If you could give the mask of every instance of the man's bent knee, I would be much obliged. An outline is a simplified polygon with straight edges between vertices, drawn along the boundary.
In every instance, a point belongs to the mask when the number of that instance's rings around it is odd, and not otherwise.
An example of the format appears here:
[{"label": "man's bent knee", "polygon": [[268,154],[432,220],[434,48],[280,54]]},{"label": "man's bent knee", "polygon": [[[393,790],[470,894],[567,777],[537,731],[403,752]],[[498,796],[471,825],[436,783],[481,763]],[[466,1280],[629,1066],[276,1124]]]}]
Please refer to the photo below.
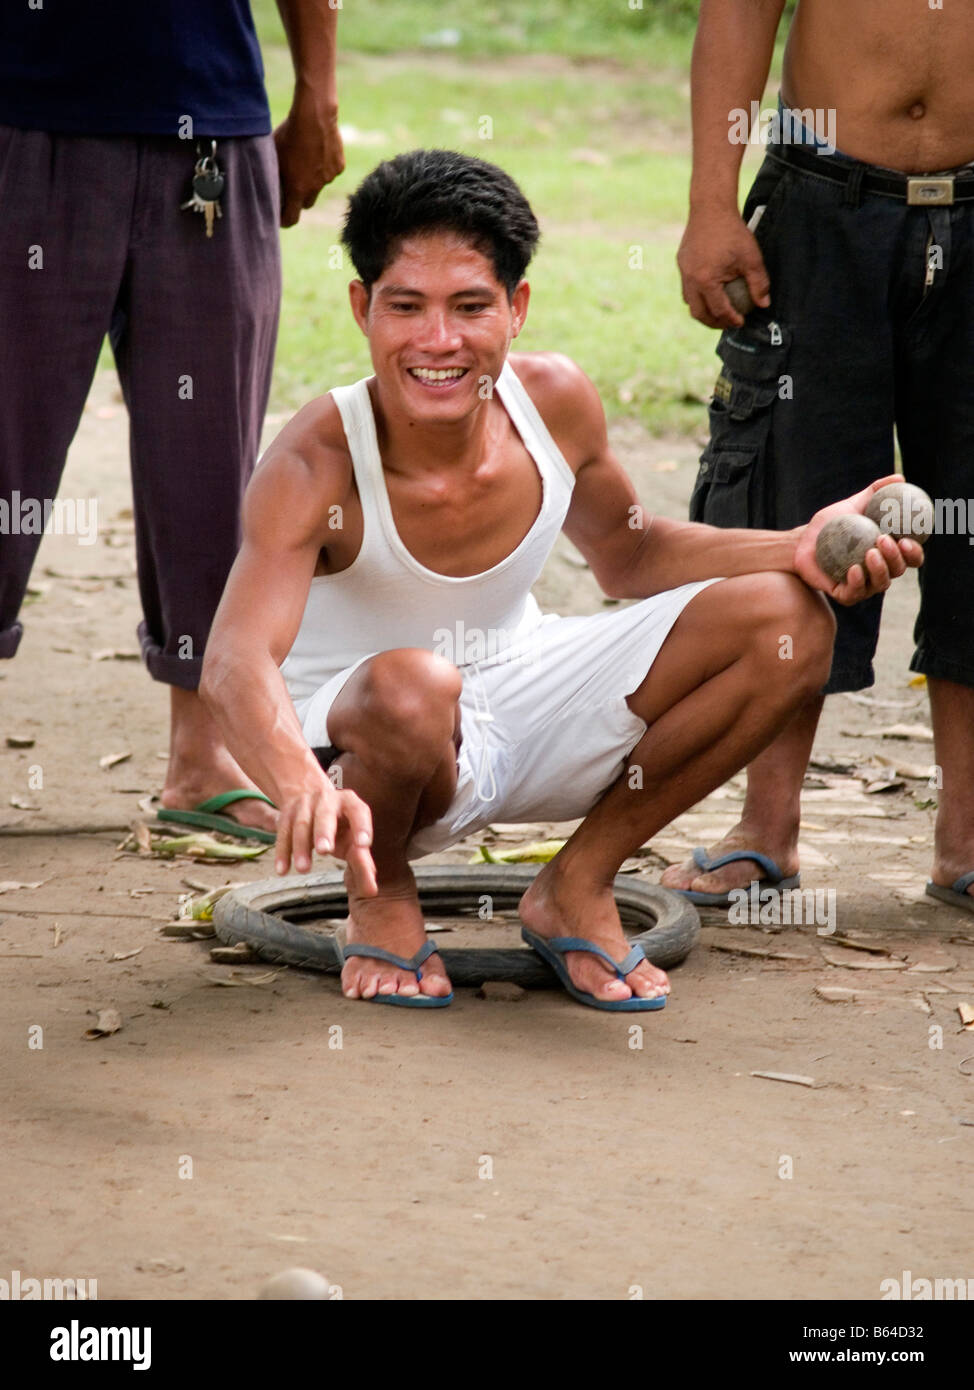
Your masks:
[{"label": "man's bent knee", "polygon": [[432,771],[442,758],[445,747],[453,739],[457,721],[457,706],[462,688],[462,677],[458,669],[441,657],[424,649],[404,648],[381,653],[362,664],[340,696],[329,719],[329,734],[337,746],[365,757],[393,763],[404,773]]},{"label": "man's bent knee", "polygon": [[763,653],[772,663],[777,662],[790,681],[798,683],[812,692],[820,688],[828,678],[836,626],[834,615],[823,594],[813,591],[797,576],[787,573],[761,575],[767,582],[762,597],[769,603],[762,634],[756,636]]}]

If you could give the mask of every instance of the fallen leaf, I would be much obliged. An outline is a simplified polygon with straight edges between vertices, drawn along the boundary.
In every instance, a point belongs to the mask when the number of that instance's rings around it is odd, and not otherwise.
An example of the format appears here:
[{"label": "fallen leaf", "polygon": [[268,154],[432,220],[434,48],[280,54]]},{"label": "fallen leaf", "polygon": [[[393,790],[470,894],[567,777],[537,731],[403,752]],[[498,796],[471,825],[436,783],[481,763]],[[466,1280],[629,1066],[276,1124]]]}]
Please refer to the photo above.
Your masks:
[{"label": "fallen leaf", "polygon": [[52,929],[54,934],[53,946],[52,949],[58,948],[63,938],[62,928],[56,923]]},{"label": "fallen leaf", "polygon": [[926,766],[899,759],[890,758],[880,753],[875,753],[867,762],[889,769],[895,776],[928,781],[933,771],[933,765]]},{"label": "fallen leaf", "polygon": [[811,959],[807,955],[725,943],[710,943],[710,949],[743,956],[774,960],[805,961]]},{"label": "fallen leaf", "polygon": [[184,905],[189,909],[188,915],[195,921],[212,921],[214,906],[223,896],[238,884],[229,883],[207,892],[204,896],[193,900]]},{"label": "fallen leaf", "polygon": [[862,997],[862,992],[850,987],[844,987],[817,985],[814,991],[817,996],[828,1002],[858,1002]]},{"label": "fallen leaf", "polygon": [[95,1039],[113,1034],[122,1028],[122,1020],[120,1014],[114,1008],[98,1011],[96,1024],[85,1031],[84,1037],[88,1039]]},{"label": "fallen leaf", "polygon": [[920,724],[902,724],[898,723],[873,731],[873,735],[884,738],[891,738],[922,741],[933,741],[933,732],[930,727]]},{"label": "fallen leaf", "polygon": [[964,1028],[970,1030],[974,1024],[974,1008],[967,1001],[962,1001],[957,1006],[957,1010]]},{"label": "fallen leaf", "polygon": [[17,795],[11,795],[10,800],[11,806],[17,809],[32,811],[40,809],[36,804],[32,803]]},{"label": "fallen leaf", "polygon": [[905,782],[902,778],[897,780],[877,781],[867,784],[864,789],[865,794],[873,794],[884,793],[897,790],[902,790],[905,786]]},{"label": "fallen leaf", "polygon": [[868,944],[849,937],[837,934],[833,934],[830,938],[830,943],[858,951],[881,956],[890,956],[891,952],[887,948],[872,944]]},{"label": "fallen leaf", "polygon": [[[96,662],[109,660],[128,661],[141,661],[141,652],[133,649],[102,649],[93,653],[91,659]],[[115,576],[105,576],[106,578]]]},{"label": "fallen leaf", "polygon": [[125,752],[111,753],[102,756],[99,760],[99,766],[105,770],[109,769],[127,760],[132,756],[131,751],[123,751]]},{"label": "fallen leaf", "polygon": [[794,1074],[790,1074],[767,1071],[751,1071],[750,1076],[809,1087],[816,1087],[815,1078]]},{"label": "fallen leaf", "polygon": [[24,889],[35,889],[43,885],[47,880],[31,882],[9,881],[0,881],[0,893]]},{"label": "fallen leaf", "polygon": [[820,952],[828,964],[841,968],[865,970],[898,970],[906,968],[906,961],[893,959],[871,959],[863,960],[850,958],[836,957],[823,950]]},{"label": "fallen leaf", "polygon": [[209,978],[208,983],[218,986],[245,987],[252,985],[260,986],[272,981],[282,972],[278,970],[269,972],[261,976],[239,977],[239,972],[231,971],[230,975],[225,977]]},{"label": "fallen leaf", "polygon": [[18,749],[24,749],[33,747],[36,743],[34,737],[9,735],[6,738],[6,745],[11,748]]},{"label": "fallen leaf", "polygon": [[485,845],[481,845],[479,850],[468,862],[475,863],[547,863],[559,852],[566,842],[563,838],[550,840],[538,841],[508,850],[493,852]]},{"label": "fallen leaf", "polygon": [[238,942],[231,946],[224,945],[211,948],[210,957],[213,962],[223,964],[248,963],[257,959],[256,954],[251,946],[245,942]]},{"label": "fallen leaf", "polygon": [[180,939],[196,940],[210,938],[216,935],[215,930],[207,924],[195,922],[189,919],[182,919],[164,925],[161,929],[161,934],[166,937]]},{"label": "fallen leaf", "polygon": [[126,952],[115,952],[110,959],[113,962],[125,961],[134,957],[141,953],[144,947],[140,947]]},{"label": "fallen leaf", "polygon": [[223,861],[246,861],[256,859],[267,851],[269,845],[247,846],[222,842],[207,834],[190,834],[167,838],[152,839],[150,827],[140,823],[133,827],[134,843],[132,835],[118,846],[119,850],[130,852],[137,848],[141,853],[148,852],[155,857],[166,858],[185,857],[203,862]]}]

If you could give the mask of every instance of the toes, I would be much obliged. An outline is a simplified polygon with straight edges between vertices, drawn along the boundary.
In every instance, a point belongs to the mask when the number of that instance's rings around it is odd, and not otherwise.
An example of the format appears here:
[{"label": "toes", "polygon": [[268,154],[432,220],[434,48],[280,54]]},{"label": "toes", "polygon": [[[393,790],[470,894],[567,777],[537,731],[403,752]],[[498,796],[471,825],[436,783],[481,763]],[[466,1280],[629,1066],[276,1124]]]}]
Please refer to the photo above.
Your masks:
[{"label": "toes", "polygon": [[423,979],[420,986],[420,992],[433,997],[444,997],[451,992],[452,985],[447,977],[438,973],[424,973]]},{"label": "toes", "polygon": [[667,977],[662,973],[638,968],[627,977],[627,981],[631,987],[633,993],[640,998],[653,998],[669,994],[669,983]]},{"label": "toes", "polygon": [[341,986],[344,997],[354,1000],[370,1000],[378,995],[385,996],[397,994],[410,998],[421,993],[441,997],[450,993],[451,987],[449,980],[443,975],[423,973],[422,983],[417,983],[414,975],[399,971],[366,970],[346,968],[341,977]]},{"label": "toes", "polygon": [[566,962],[571,976],[577,988],[601,1000],[611,1001],[628,999],[633,992],[627,983],[608,974],[606,969],[594,963],[590,957],[578,952],[568,954]]}]

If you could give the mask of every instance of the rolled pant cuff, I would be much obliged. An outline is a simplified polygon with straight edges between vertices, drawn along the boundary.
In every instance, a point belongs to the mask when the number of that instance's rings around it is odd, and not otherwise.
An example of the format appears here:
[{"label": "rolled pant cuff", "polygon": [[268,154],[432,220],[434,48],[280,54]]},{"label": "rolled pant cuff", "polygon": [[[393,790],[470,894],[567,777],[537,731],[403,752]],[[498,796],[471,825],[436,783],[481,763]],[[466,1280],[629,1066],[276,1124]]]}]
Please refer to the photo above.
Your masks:
[{"label": "rolled pant cuff", "polygon": [[921,645],[910,662],[910,670],[923,674],[930,678],[939,679],[965,686],[974,686],[974,668],[950,659],[942,657]]},{"label": "rolled pant cuff", "polygon": [[148,632],[143,621],[138,630],[144,663],[153,679],[183,689],[195,691],[199,685],[202,667],[202,658],[182,658],[165,653]]},{"label": "rolled pant cuff", "polygon": [[847,668],[840,670],[833,668],[827,682],[822,691],[823,696],[838,693],[853,692],[872,687],[875,683],[875,676],[873,667],[870,663],[864,666],[856,668]]},{"label": "rolled pant cuff", "polygon": [[23,633],[23,627],[21,623],[15,621],[10,627],[0,631],[0,659],[8,659],[14,656],[20,643]]}]

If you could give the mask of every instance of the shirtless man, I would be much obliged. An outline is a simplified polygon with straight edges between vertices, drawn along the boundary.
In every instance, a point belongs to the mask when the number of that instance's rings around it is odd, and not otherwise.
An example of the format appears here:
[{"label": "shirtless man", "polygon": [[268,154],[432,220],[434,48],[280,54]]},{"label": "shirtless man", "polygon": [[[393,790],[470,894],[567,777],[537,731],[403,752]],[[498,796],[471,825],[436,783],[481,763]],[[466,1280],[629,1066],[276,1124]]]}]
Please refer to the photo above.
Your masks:
[{"label": "shirtless man", "polygon": [[[350,199],[344,238],[359,277],[350,287],[352,313],[368,340],[375,376],[312,401],[285,427],[260,464],[244,500],[245,536],[207,646],[201,692],[239,762],[279,807],[276,870],[309,871],[315,850],[345,859],[351,909],[342,985],[347,997],[430,1007],[452,998],[445,970],[426,939],[409,860],[441,849],[492,821],[586,817],[560,853],[544,867],[520,904],[522,921],[580,1002],[617,1009],[660,1008],[669,986],[663,972],[628,954],[611,887],[620,863],[651,835],[754,756],[825,679],[834,625],[819,588],[851,604],[866,592],[858,567],[835,589],[814,563],[814,536],[832,513],[864,509],[870,488],[791,533],[722,530],[645,516],[632,484],[610,451],[599,395],[578,367],[558,354],[507,354],[525,320],[530,290],[523,276],[538,236],[535,218],[517,186],[494,165],[447,151],[415,151],[378,166]],[[643,601],[588,618],[542,618],[530,591],[561,528],[577,545],[607,595]],[[876,589],[921,559],[918,545],[885,537],[866,559]],[[793,660],[781,662],[780,634],[794,634]]]},{"label": "shirtless man", "polygon": [[[893,429],[897,431],[905,475],[938,499],[974,498],[974,414],[970,406],[974,351],[974,170],[961,167],[974,159],[974,8],[947,0],[800,0],[788,37],[780,101],[804,113],[829,148],[772,144],[741,215],[737,195],[743,145],[729,141],[729,113],[761,100],[784,0],[702,0],[692,71],[694,157],[689,219],[678,259],[692,316],[724,331],[718,350],[724,363],[711,409],[711,437],[691,504],[692,518],[727,526],[793,527],[893,464]],[[929,893],[974,910],[974,649],[974,550],[966,533],[936,535],[927,543],[912,669],[927,674],[941,786]],[[715,904],[759,876],[790,878],[798,872],[799,794],[824,697],[818,692],[748,770],[748,791],[740,822],[721,843],[663,874],[663,883]],[[834,662],[825,693],[870,686],[881,598],[839,612]],[[759,309],[744,321],[732,308],[722,286],[742,274]],[[746,223],[760,205],[766,209],[753,236]],[[728,854],[735,858],[710,872],[705,867]],[[758,864],[746,851],[761,852],[772,864]]]}]

